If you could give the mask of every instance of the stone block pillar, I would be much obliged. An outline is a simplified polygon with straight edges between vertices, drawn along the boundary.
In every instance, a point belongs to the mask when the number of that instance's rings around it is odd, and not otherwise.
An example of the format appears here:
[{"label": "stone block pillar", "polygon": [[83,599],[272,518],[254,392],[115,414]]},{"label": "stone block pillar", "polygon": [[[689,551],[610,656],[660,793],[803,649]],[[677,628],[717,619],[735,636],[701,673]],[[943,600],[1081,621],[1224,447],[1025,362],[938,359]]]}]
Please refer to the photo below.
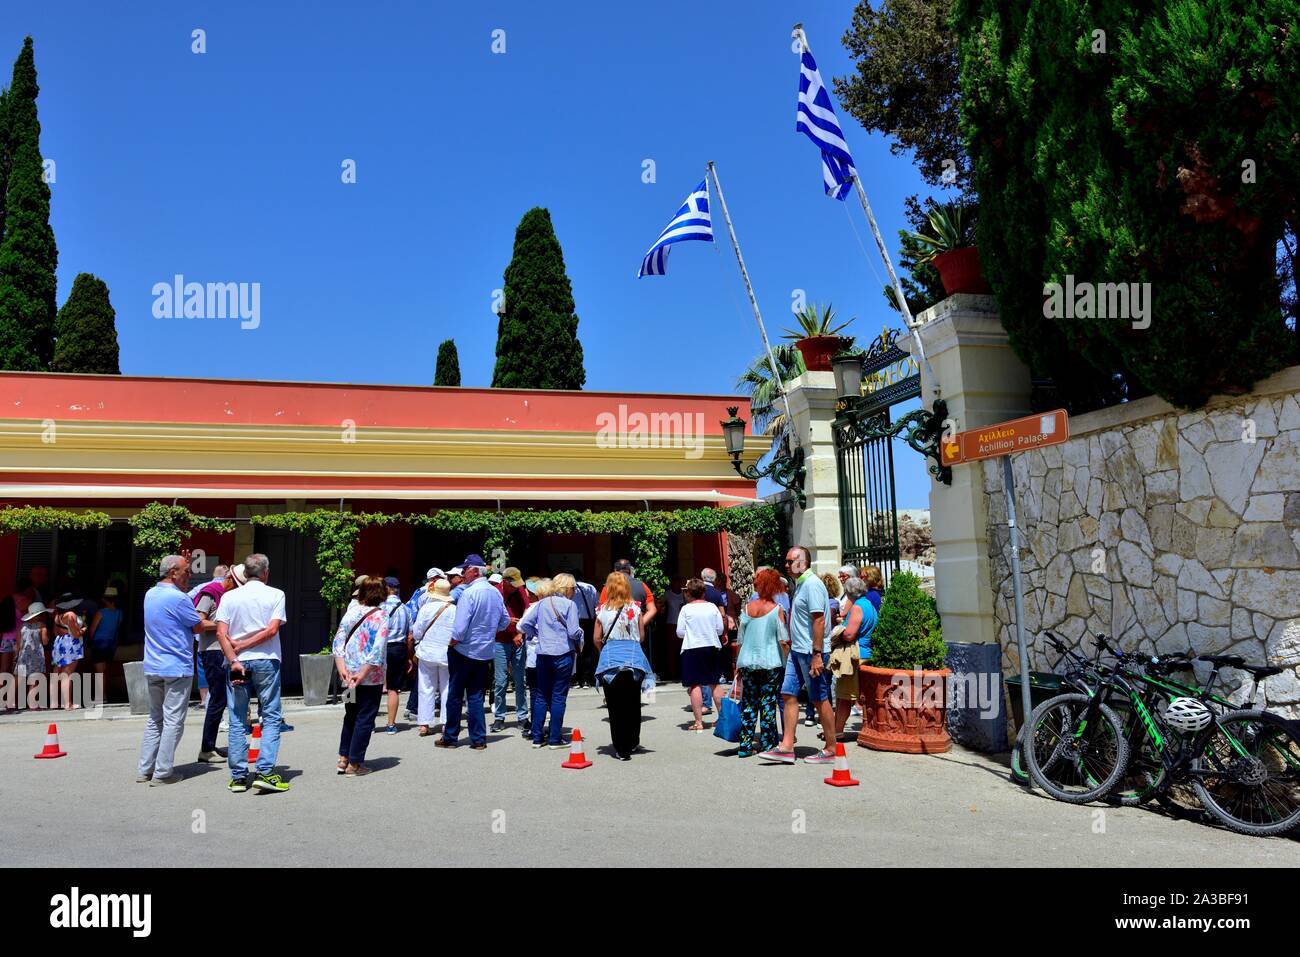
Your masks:
[{"label": "stone block pillar", "polygon": [[805,488],[807,500],[805,509],[794,508],[790,544],[807,546],[813,554],[813,569],[819,574],[835,571],[841,563],[841,546],[837,469],[832,430],[836,401],[834,377],[831,372],[809,371],[788,384],[787,391],[792,419],[794,441],[803,448],[807,473]]},{"label": "stone block pillar", "polygon": [[[951,487],[933,480],[929,497],[933,538],[936,550],[935,587],[945,640],[950,646],[949,662],[962,689],[957,692],[957,707],[950,709],[950,730],[961,743],[983,750],[1004,750],[1006,725],[1001,684],[1001,658],[995,623],[987,502],[981,465],[955,465]],[[958,294],[917,315],[918,328],[899,340],[899,347],[920,359],[915,337],[922,336],[926,354],[958,432],[1029,414],[1031,385],[1030,372],[1011,349],[993,297]],[[931,377],[922,364],[923,401],[928,406],[933,398]],[[977,691],[981,699],[995,693],[997,702],[969,700]],[[986,717],[995,706],[997,718]]]}]

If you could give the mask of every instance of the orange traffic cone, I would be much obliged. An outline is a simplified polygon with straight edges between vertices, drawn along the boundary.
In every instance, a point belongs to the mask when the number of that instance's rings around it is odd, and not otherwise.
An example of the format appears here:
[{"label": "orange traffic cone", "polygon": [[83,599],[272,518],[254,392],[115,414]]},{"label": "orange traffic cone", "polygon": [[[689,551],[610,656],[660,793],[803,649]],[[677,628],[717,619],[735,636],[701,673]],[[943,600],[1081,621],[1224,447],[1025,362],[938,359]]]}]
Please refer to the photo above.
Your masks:
[{"label": "orange traffic cone", "polygon": [[573,769],[584,769],[592,766],[592,762],[586,759],[580,730],[575,728],[572,735],[570,756],[568,760],[562,763],[562,768]]},{"label": "orange traffic cone", "polygon": [[51,723],[48,727],[44,746],[42,752],[33,756],[37,759],[45,759],[60,758],[66,756],[66,752],[62,751],[59,746],[57,728],[56,724]]},{"label": "orange traffic cone", "polygon": [[261,725],[256,723],[253,727],[247,758],[247,764],[250,768],[255,765],[260,755],[261,731]]},{"label": "orange traffic cone", "polygon": [[852,778],[849,771],[845,749],[842,742],[837,742],[833,772],[831,777],[824,779],[824,783],[830,785],[838,787],[845,787],[858,786],[861,782]]}]

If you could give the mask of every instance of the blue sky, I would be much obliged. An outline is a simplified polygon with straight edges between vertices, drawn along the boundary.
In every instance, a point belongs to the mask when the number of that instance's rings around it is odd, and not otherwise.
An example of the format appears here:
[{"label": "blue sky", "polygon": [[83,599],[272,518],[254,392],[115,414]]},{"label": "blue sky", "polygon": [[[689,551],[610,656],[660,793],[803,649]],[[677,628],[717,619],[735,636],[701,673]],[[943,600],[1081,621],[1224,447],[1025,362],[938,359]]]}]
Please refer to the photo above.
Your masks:
[{"label": "blue sky", "polygon": [[[35,38],[43,154],[56,163],[51,216],[60,252],[59,303],[81,270],[106,280],[116,309],[123,373],[430,384],[438,341],[455,338],[465,385],[489,385],[497,330],[491,295],[501,286],[519,216],[536,204],[550,209],[574,288],[589,389],[727,393],[761,344],[727,243],[677,246],[666,277],[635,279],[640,259],[712,159],[716,163],[770,336],[788,326],[794,290],[835,307],[863,340],[895,320],[879,293],[883,273],[859,207],[823,196],[818,153],[794,128],[798,67],[789,27],[802,19],[826,82],[853,68],[840,40],[853,12],[850,2],[536,3],[327,2],[103,4],[82,1],[11,8],[0,27],[4,76],[26,33]],[[189,281],[261,283],[261,326],[243,330],[235,320],[156,320],[152,287],[179,273]],[[882,136],[868,135],[841,110],[841,120],[886,239],[895,249],[904,196],[927,190],[907,157],[892,157]],[[928,485],[919,455],[898,451],[900,507],[924,507]],[[191,31],[206,30],[206,53],[192,53]],[[342,162],[356,162],[357,183],[341,183]],[[492,53],[493,30],[505,30],[506,53]],[[656,183],[641,182],[645,159],[655,161]]]}]

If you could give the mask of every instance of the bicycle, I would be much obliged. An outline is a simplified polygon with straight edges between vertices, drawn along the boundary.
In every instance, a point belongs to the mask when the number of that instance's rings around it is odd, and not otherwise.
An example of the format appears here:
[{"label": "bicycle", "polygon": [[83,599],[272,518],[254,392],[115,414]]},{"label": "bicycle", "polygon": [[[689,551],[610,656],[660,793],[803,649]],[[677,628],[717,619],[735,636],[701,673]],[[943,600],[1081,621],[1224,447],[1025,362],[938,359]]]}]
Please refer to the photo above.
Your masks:
[{"label": "bicycle", "polygon": [[[1300,724],[1256,708],[1241,708],[1211,691],[1223,667],[1245,671],[1253,677],[1250,699],[1254,705],[1260,681],[1285,669],[1274,666],[1255,666],[1234,655],[1202,655],[1197,659],[1213,665],[1210,677],[1203,688],[1173,679],[1166,671],[1178,668],[1147,665],[1140,671],[1125,671],[1126,677],[1135,683],[1145,716],[1135,708],[1127,729],[1130,736],[1130,759],[1138,769],[1127,777],[1131,784],[1118,786],[1112,797],[1123,805],[1139,805],[1155,798],[1168,805],[1175,788],[1190,786],[1201,806],[1226,826],[1241,833],[1263,836],[1284,833],[1300,824]],[[1171,722],[1168,712],[1176,707],[1181,713]]]},{"label": "bicycle", "polygon": [[[1068,686],[1081,693],[1091,693],[1093,685],[1088,684],[1087,675],[1095,669],[1095,663],[1067,646],[1060,638],[1050,631],[1044,631],[1041,637],[1057,651],[1061,656],[1053,670],[1060,675],[1062,686]],[[1024,766],[1022,752],[1026,722],[1022,720],[1021,726],[1018,730],[1010,761],[1010,780],[1025,787],[1031,786],[1031,778]]]},{"label": "bicycle", "polygon": [[1033,782],[1054,798],[1069,803],[1088,803],[1108,793],[1122,776],[1129,758],[1129,740],[1119,717],[1107,702],[1116,686],[1128,694],[1131,689],[1117,668],[1104,667],[1099,660],[1107,645],[1098,640],[1094,657],[1090,661],[1074,652],[1080,671],[1081,690],[1056,696],[1038,706],[1025,723],[1033,732],[1022,741],[1021,753]]},{"label": "bicycle", "polygon": [[[1146,783],[1119,793],[1120,803],[1141,803],[1185,781],[1191,784],[1202,806],[1229,828],[1250,835],[1282,834],[1300,824],[1300,747],[1296,723],[1257,709],[1239,709],[1210,691],[1223,666],[1250,671],[1258,681],[1281,670],[1270,666],[1248,666],[1238,656],[1210,655],[1199,658],[1213,665],[1213,673],[1204,688],[1194,689],[1163,674],[1161,659],[1127,653],[1113,647],[1099,634],[1096,646],[1116,657],[1117,666],[1104,674],[1092,694],[1059,695],[1037,708],[1029,723],[1034,729],[1033,746],[1023,752],[1033,781],[1054,797],[1070,803],[1087,803],[1109,793],[1124,775],[1134,744],[1139,748],[1139,775]],[[1125,728],[1106,701],[1113,691],[1122,691],[1132,712]]]}]

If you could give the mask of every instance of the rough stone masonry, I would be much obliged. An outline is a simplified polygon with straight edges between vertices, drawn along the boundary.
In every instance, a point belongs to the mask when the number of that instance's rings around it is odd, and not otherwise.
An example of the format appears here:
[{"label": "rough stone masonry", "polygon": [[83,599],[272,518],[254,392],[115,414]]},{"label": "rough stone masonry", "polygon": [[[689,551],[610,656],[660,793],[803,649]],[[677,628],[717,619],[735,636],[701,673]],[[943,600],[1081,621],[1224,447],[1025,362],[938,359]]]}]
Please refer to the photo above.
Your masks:
[{"label": "rough stone masonry", "polygon": [[[1200,411],[1180,414],[1158,400],[1147,399],[1071,419],[1071,439],[1063,445],[1019,454],[1012,462],[1022,530],[1026,628],[1031,639],[1046,628],[1075,643],[1097,632],[1118,638],[1122,648],[1156,654],[1183,651],[1238,654],[1250,662],[1292,666],[1261,684],[1258,704],[1293,717],[1300,716],[1300,453],[1300,387],[1285,392],[1224,399]],[[990,523],[990,561],[997,627],[1007,673],[1020,671],[1014,632],[1008,527],[999,460],[983,462]],[[1239,702],[1252,681],[1239,671],[1221,672]],[[1055,656],[1036,645],[1032,651],[1034,670],[1053,670]],[[1273,379],[1300,385],[1300,368],[1293,368]],[[1197,664],[1198,678],[1207,678],[1208,666]],[[1164,412],[1141,418],[1145,408]]]}]

